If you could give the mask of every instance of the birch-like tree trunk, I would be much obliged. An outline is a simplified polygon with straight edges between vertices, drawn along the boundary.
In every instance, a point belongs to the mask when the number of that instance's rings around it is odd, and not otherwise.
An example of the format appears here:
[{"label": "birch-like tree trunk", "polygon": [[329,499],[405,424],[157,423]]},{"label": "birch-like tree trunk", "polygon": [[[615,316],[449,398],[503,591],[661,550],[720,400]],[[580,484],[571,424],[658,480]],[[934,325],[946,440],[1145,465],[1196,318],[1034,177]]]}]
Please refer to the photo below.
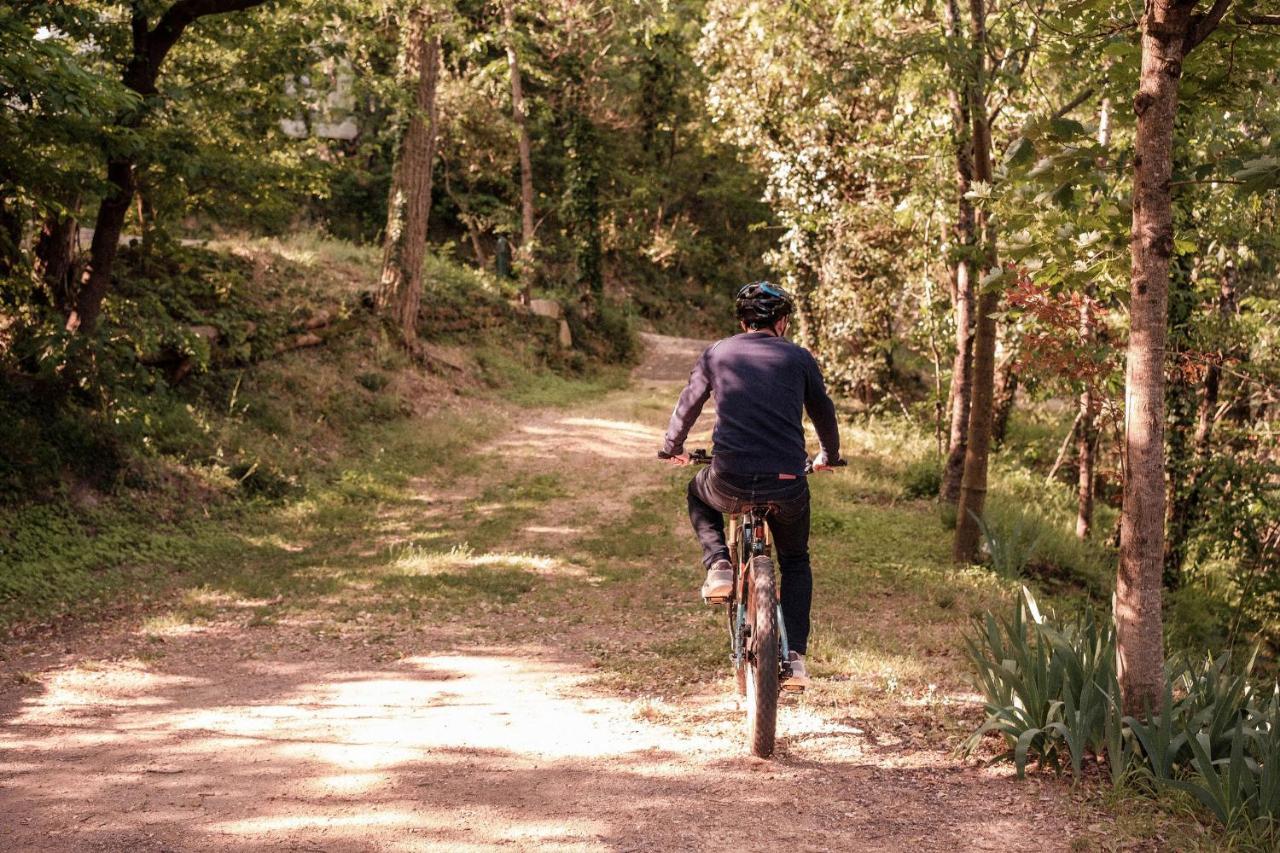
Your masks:
[{"label": "birch-like tree trunk", "polygon": [[1130,330],[1126,361],[1125,462],[1120,538],[1120,559],[1115,595],[1118,672],[1125,707],[1131,714],[1158,708],[1163,689],[1162,578],[1165,509],[1164,402],[1164,366],[1168,311],[1169,264],[1173,249],[1171,182],[1174,123],[1192,4],[1161,0],[1149,0],[1143,21],[1141,73],[1134,108],[1137,115],[1131,243]]},{"label": "birch-like tree trunk", "polygon": [[[994,315],[999,306],[999,295],[990,289],[982,290],[980,284],[976,307],[977,313],[973,346],[972,391],[964,469],[957,511],[953,556],[959,562],[971,562],[977,557],[980,535],[979,521],[985,506],[994,396],[996,322]],[[974,66],[971,86],[970,109],[973,145],[974,177],[977,182],[991,183],[993,175],[989,118],[986,103],[986,12],[984,0],[970,0]],[[975,229],[980,242],[981,269],[994,269],[997,263],[995,236],[987,211],[979,207],[975,212]]]},{"label": "birch-like tree trunk", "polygon": [[[1088,540],[1092,529],[1095,489],[1095,452],[1097,440],[1097,404],[1092,386],[1087,381],[1079,399],[1078,428],[1076,432],[1076,445],[1078,466],[1077,477],[1077,511],[1076,534],[1080,540]],[[1081,303],[1079,326],[1082,340],[1090,342],[1093,332],[1088,299]]]},{"label": "birch-like tree trunk", "polygon": [[[972,259],[967,255],[974,243],[974,208],[967,196],[971,188],[973,169],[972,137],[970,128],[969,81],[971,70],[966,62],[957,62],[949,69],[952,79],[948,94],[952,117],[952,144],[955,161],[956,201],[956,219],[952,229],[954,247],[959,254],[948,267],[955,326],[956,352],[953,363],[950,396],[950,423],[948,447],[940,494],[943,501],[954,506],[959,498],[967,444],[971,391],[974,304]],[[947,0],[945,7],[945,33],[954,53],[962,41],[957,0]]]},{"label": "birch-like tree trunk", "polygon": [[[1078,430],[1076,440],[1078,466],[1077,477],[1077,510],[1076,535],[1082,541],[1089,538],[1092,531],[1096,477],[1096,457],[1098,438],[1097,420],[1099,403],[1095,397],[1094,388],[1087,381],[1079,397]],[[1080,332],[1082,341],[1087,346],[1093,343],[1095,334],[1088,301],[1093,295],[1093,286],[1085,286],[1085,297],[1080,310]],[[1098,143],[1105,150],[1109,147],[1111,136],[1111,98],[1104,97],[1101,102],[1099,114]],[[1099,156],[1099,166],[1104,168],[1107,155]]]},{"label": "birch-like tree trunk", "polygon": [[503,11],[506,51],[509,69],[513,114],[518,130],[518,149],[521,171],[521,216],[522,230],[518,271],[521,282],[523,300],[527,305],[532,299],[534,236],[535,225],[534,212],[534,189],[531,159],[531,147],[519,61],[515,43],[514,0],[504,0]]},{"label": "birch-like tree trunk", "polygon": [[421,299],[422,273],[432,189],[432,169],[435,156],[437,132],[437,95],[440,61],[440,36],[431,32],[432,19],[429,7],[424,3],[410,11],[403,35],[400,76],[403,85],[414,87],[413,104],[397,154],[388,201],[388,216],[384,239],[382,270],[376,301],[377,310],[395,324],[407,346],[414,347],[417,337],[417,321]]}]

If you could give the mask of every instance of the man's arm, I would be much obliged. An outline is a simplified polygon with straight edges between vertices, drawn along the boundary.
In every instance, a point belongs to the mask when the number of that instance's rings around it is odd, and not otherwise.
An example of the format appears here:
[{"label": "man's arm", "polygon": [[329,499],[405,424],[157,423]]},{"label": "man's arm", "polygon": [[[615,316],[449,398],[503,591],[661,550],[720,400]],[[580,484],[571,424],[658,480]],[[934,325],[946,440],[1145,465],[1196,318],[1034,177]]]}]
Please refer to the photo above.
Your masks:
[{"label": "man's arm", "polygon": [[672,413],[664,439],[663,453],[670,456],[678,456],[684,453],[684,441],[698,418],[712,390],[709,363],[710,346],[699,358],[692,369],[688,383],[682,392]]},{"label": "man's arm", "polygon": [[819,367],[812,355],[806,352],[808,364],[806,375],[805,398],[805,409],[816,430],[820,446],[820,463],[815,459],[815,467],[821,464],[835,462],[840,459],[840,443],[838,425],[834,403],[826,392],[824,380]]}]

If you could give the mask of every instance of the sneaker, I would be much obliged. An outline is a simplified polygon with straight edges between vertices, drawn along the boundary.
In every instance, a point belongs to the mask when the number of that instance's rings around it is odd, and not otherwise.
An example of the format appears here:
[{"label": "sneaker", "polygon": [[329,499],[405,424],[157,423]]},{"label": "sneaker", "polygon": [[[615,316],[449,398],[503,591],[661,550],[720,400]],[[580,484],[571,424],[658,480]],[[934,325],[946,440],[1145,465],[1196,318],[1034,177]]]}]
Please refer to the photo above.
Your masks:
[{"label": "sneaker", "polygon": [[796,652],[792,651],[789,656],[790,668],[790,675],[786,677],[781,686],[786,690],[801,692],[809,686],[810,681],[805,668],[804,657]]},{"label": "sneaker", "polygon": [[728,600],[732,594],[733,584],[733,570],[731,564],[726,560],[718,560],[707,572],[706,578],[701,588],[701,595],[705,603],[722,603]]}]

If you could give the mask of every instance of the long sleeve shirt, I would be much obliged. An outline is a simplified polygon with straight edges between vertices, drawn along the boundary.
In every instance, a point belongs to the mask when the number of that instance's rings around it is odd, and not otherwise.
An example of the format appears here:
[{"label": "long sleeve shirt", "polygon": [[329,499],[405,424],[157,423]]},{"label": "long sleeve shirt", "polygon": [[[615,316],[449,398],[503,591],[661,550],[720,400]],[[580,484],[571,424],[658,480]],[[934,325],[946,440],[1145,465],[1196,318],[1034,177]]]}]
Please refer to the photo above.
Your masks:
[{"label": "long sleeve shirt", "polygon": [[674,455],[684,452],[684,441],[710,395],[715,394],[717,422],[713,432],[714,466],[718,471],[742,474],[803,474],[807,457],[802,416],[807,412],[816,429],[821,449],[832,462],[839,458],[839,436],[834,404],[826,392],[822,374],[811,352],[790,341],[766,332],[748,332],[718,341],[703,352],[696,364],[671,416],[664,443],[663,452]]}]

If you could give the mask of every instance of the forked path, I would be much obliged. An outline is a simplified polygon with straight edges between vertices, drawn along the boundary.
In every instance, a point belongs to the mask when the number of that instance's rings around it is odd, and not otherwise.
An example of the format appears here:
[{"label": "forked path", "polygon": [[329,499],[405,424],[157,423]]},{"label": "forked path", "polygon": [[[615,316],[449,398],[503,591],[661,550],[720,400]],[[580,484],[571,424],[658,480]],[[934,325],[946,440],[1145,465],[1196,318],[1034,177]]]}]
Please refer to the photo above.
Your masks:
[{"label": "forked path", "polygon": [[[196,623],[146,627],[124,618],[52,648],[9,650],[32,674],[8,679],[0,694],[0,847],[16,851],[381,851],[526,849],[551,850],[1066,850],[1079,832],[1062,786],[1013,781],[1006,770],[979,770],[817,703],[783,706],[778,759],[765,762],[743,756],[740,710],[722,682],[668,702],[608,689],[583,649],[630,643],[646,630],[633,624],[606,631],[613,594],[570,556],[587,532],[581,520],[609,521],[638,496],[670,493],[670,475],[651,461],[671,397],[699,349],[699,342],[648,336],[649,355],[630,388],[572,409],[538,412],[488,448],[485,470],[455,482],[416,482],[418,505],[448,522],[465,502],[470,524],[484,523],[491,472],[561,472],[563,492],[553,504],[519,518],[512,547],[496,552],[457,550],[432,558],[450,571],[519,570],[548,580],[514,604],[473,609],[465,621],[443,614],[408,620],[370,605],[330,625],[330,613],[297,606],[272,619],[253,618],[272,602],[225,601]],[[396,520],[370,510],[369,529],[395,529]],[[678,530],[680,507],[671,505],[671,530]]]}]

